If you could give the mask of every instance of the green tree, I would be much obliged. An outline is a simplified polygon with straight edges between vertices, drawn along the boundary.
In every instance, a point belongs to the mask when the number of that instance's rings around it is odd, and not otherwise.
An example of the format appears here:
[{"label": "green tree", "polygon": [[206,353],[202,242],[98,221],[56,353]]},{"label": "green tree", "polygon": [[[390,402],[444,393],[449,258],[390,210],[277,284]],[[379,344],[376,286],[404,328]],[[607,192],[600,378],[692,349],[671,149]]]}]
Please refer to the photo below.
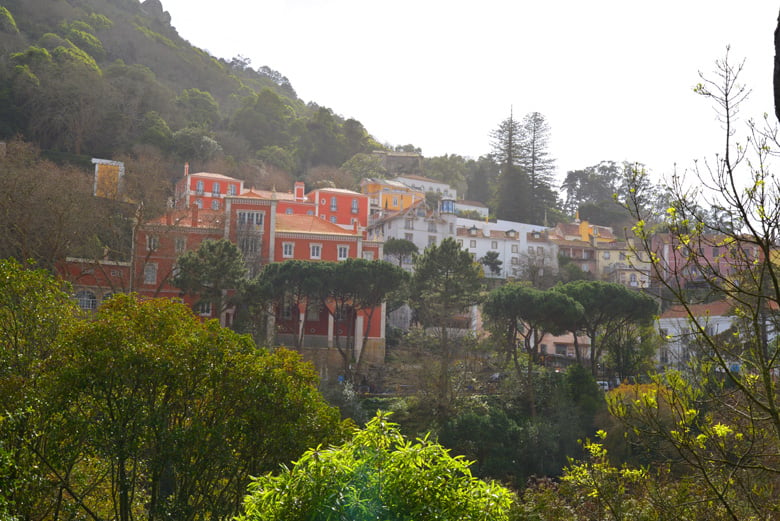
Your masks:
[{"label": "green tree", "polygon": [[461,198],[466,194],[467,184],[466,178],[468,169],[467,164],[467,160],[462,156],[454,154],[444,154],[446,155],[430,158],[425,158],[423,162],[423,167],[426,177],[446,183],[457,191]]},{"label": "green tree", "polygon": [[[618,404],[615,413],[640,434],[642,446],[665,447],[661,456],[684,462],[690,475],[706,487],[706,497],[725,511],[728,519],[771,518],[779,515],[772,496],[777,489],[780,465],[774,456],[780,447],[780,404],[777,390],[778,348],[769,331],[778,331],[776,307],[780,297],[780,278],[777,271],[776,239],[780,214],[780,187],[771,169],[770,156],[778,146],[774,123],[763,129],[749,122],[746,135],[740,134],[737,115],[750,90],[738,82],[743,63],[734,63],[728,54],[716,62],[713,80],[704,76],[695,91],[713,102],[724,127],[724,148],[713,163],[706,163],[693,171],[693,179],[677,178],[670,179],[669,202],[664,225],[684,258],[676,268],[656,252],[651,243],[651,217],[644,212],[642,187],[637,181],[626,200],[637,221],[634,231],[641,240],[641,248],[650,254],[652,268],[664,292],[688,311],[691,337],[698,347],[695,358],[685,374],[668,373],[657,380],[658,391],[647,391],[628,404]],[[733,325],[726,335],[713,334],[705,320],[690,312],[693,301],[677,280],[693,277],[705,281],[708,290],[732,303]],[[728,260],[728,272],[719,269],[708,253],[712,247],[722,248],[724,258]],[[727,218],[715,223],[700,212],[701,206],[720,209]],[[663,418],[664,403],[670,414]]]},{"label": "green tree", "polygon": [[499,252],[495,251],[488,251],[483,257],[479,259],[480,263],[487,267],[492,275],[499,275],[501,272],[501,267],[503,263],[499,258]]},{"label": "green tree", "polygon": [[522,147],[522,128],[520,123],[510,114],[491,135],[492,158],[499,167],[499,172],[494,190],[494,204],[497,218],[518,222],[530,222],[532,205],[530,199],[530,180],[522,165],[524,151]]},{"label": "green tree", "polygon": [[468,462],[461,457],[454,457],[444,448],[425,437],[414,442],[405,440],[396,425],[388,421],[387,416],[380,413],[343,445],[327,449],[319,447],[306,453],[289,468],[284,466],[278,476],[268,475],[255,479],[244,503],[244,513],[238,518],[242,521],[304,520],[379,519],[409,520],[428,519],[451,520],[508,520],[512,497],[508,490],[494,483],[487,483],[472,477]]},{"label": "green tree", "polygon": [[[3,402],[10,407],[16,405],[21,415],[8,410],[0,421],[0,453],[14,457],[10,476],[3,475],[1,498],[9,500],[11,515],[33,519],[78,516],[98,521],[109,518],[128,520],[143,516],[153,521],[173,517],[187,521],[233,518],[251,476],[267,472],[299,456],[308,446],[341,441],[343,432],[338,411],[326,405],[317,390],[317,377],[312,367],[291,351],[258,349],[249,338],[219,327],[215,320],[204,324],[182,304],[160,299],[138,300],[135,296],[118,294],[101,306],[94,317],[76,321],[70,313],[75,305],[68,301],[60,308],[58,283],[39,272],[22,272],[12,265],[6,289],[39,290],[16,299],[13,310],[37,313],[34,319],[46,322],[47,328],[13,327],[31,343],[45,341],[26,369],[17,363],[2,379]],[[56,322],[65,322],[60,335]],[[32,368],[34,380],[25,378]]]},{"label": "green tree", "polygon": [[246,271],[241,253],[237,246],[226,239],[216,240],[207,239],[202,242],[198,249],[186,252],[177,259],[177,271],[173,278],[173,284],[187,294],[199,296],[199,303],[210,303],[218,316],[230,305],[227,296],[229,290],[238,290],[246,278]]},{"label": "green tree", "polygon": [[535,364],[539,364],[540,348],[546,334],[559,334],[570,328],[572,324],[579,323],[583,314],[583,306],[565,294],[553,291],[541,291],[521,283],[509,283],[492,291],[487,297],[483,306],[483,311],[491,323],[491,329],[500,340],[507,357],[511,358],[519,377],[521,373],[521,366],[518,351],[519,346],[527,357],[526,372],[527,386],[530,391],[529,398],[532,417],[536,415],[533,377]]},{"label": "green tree", "polygon": [[413,242],[405,239],[399,239],[392,237],[386,240],[383,247],[384,256],[394,257],[397,261],[400,268],[405,263],[411,262],[414,255],[418,253],[418,248]]},{"label": "green tree", "polygon": [[299,325],[295,332],[295,347],[299,349],[304,346],[305,323],[308,307],[313,306],[320,307],[321,296],[324,292],[323,285],[325,281],[323,270],[324,264],[300,260],[290,260],[285,262],[268,264],[258,276],[256,281],[263,286],[260,292],[264,297],[260,300],[270,300],[275,307],[278,314],[286,305],[289,309],[294,321]]},{"label": "green tree", "polygon": [[29,269],[13,260],[0,260],[0,401],[3,405],[0,414],[0,517],[6,516],[10,519],[37,518],[55,503],[54,498],[58,489],[41,457],[59,461],[67,460],[69,453],[67,446],[78,442],[71,438],[66,446],[59,444],[62,437],[57,432],[59,416],[56,411],[50,411],[45,401],[45,380],[50,371],[58,367],[53,362],[61,348],[65,333],[78,315],[78,309],[65,284],[55,279],[46,271]]},{"label": "green tree", "polygon": [[341,165],[341,169],[350,173],[353,177],[357,186],[363,178],[385,178],[388,173],[383,164],[382,157],[368,153],[357,153]]},{"label": "green tree", "polygon": [[230,128],[246,139],[256,149],[272,146],[279,146],[285,149],[291,145],[291,137],[290,132],[294,114],[287,99],[269,89],[265,89],[244,99],[241,106],[232,117],[230,124]]},{"label": "green tree", "polygon": [[201,126],[205,128],[209,128],[219,120],[219,106],[210,92],[202,91],[196,88],[184,89],[181,94],[176,100],[176,105],[181,111],[187,123],[185,126]]},{"label": "green tree", "polygon": [[499,166],[495,161],[492,155],[480,156],[476,161],[468,161],[467,164],[468,169],[466,175],[467,189],[464,198],[470,200],[480,202],[487,205],[493,201],[491,190],[496,189],[496,181],[499,175]]},{"label": "green tree", "polygon": [[359,311],[364,314],[365,322],[362,327],[363,333],[369,328],[374,317],[376,310],[385,300],[390,293],[405,285],[408,275],[402,269],[384,261],[368,261],[364,259],[347,259],[346,261],[334,263],[317,263],[321,266],[322,292],[322,304],[328,311],[336,322],[343,324],[343,328],[347,333],[343,346],[337,329],[335,343],[344,363],[344,371],[347,381],[351,381],[360,364],[360,357],[368,338],[363,334],[363,340],[360,345],[356,345],[355,336]]},{"label": "green tree", "polygon": [[[600,340],[609,338],[622,328],[629,324],[641,325],[649,323],[657,311],[657,303],[647,295],[627,288],[619,284],[599,281],[578,280],[557,286],[553,289],[572,298],[582,306],[583,312],[579,325],[572,330],[576,337],[577,331],[584,331],[590,340],[589,363],[592,372],[596,376],[605,345]],[[578,360],[582,356],[576,348]]]},{"label": "green tree", "polygon": [[527,174],[531,207],[530,212],[530,218],[526,222],[537,224],[545,224],[547,211],[559,208],[557,193],[553,190],[555,167],[554,159],[550,157],[549,152],[550,127],[543,115],[537,112],[533,112],[526,115],[520,124],[520,148],[522,152],[519,163],[521,167]]},{"label": "green tree", "polygon": [[437,337],[440,368],[437,378],[437,389],[436,409],[441,413],[445,413],[452,403],[452,392],[449,376],[450,367],[453,361],[454,347],[450,340],[459,323],[462,327],[462,315],[469,312],[470,307],[478,303],[481,296],[481,271],[468,252],[460,248],[459,244],[452,238],[445,238],[440,244],[429,246],[424,253],[414,258],[414,274],[411,281],[410,302],[420,323]]}]

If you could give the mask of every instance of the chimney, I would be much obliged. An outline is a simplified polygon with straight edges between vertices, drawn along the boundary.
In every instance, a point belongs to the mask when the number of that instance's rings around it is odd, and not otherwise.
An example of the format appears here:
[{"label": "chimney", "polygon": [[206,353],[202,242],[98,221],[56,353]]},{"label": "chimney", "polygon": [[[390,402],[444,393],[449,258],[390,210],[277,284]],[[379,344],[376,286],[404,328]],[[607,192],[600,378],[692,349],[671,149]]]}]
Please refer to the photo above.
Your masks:
[{"label": "chimney", "polygon": [[305,197],[305,186],[303,182],[297,181],[294,185],[294,195],[295,201],[303,201]]},{"label": "chimney", "polygon": [[189,174],[189,163],[187,162],[185,162],[184,167],[184,177],[187,177]]},{"label": "chimney", "polygon": [[198,223],[199,211],[197,204],[193,204],[191,208],[192,210],[192,227],[198,227]]}]

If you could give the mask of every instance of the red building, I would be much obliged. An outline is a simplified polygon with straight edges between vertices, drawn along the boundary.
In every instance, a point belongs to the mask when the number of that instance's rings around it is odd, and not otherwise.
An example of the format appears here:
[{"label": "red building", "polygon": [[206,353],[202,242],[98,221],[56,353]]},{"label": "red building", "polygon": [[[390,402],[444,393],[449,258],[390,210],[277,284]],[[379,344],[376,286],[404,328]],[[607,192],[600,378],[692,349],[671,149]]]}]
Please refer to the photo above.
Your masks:
[{"label": "red building", "polygon": [[243,191],[243,181],[219,174],[203,172],[189,175],[189,165],[185,164],[184,176],[175,184],[174,206],[179,209],[187,209],[194,205],[201,209],[220,210],[224,208],[225,197],[237,195]]},{"label": "red building", "polygon": [[[197,249],[205,239],[228,239],[240,248],[250,278],[257,275],[266,264],[294,259],[336,262],[350,258],[382,259],[381,242],[365,240],[365,230],[368,220],[368,197],[352,191],[328,188],[305,194],[303,183],[296,183],[293,192],[286,193],[243,188],[242,181],[218,174],[208,173],[189,174],[185,169],[185,175],[177,184],[174,204],[165,215],[137,226],[134,232],[132,262],[114,266],[104,261],[79,261],[71,258],[60,270],[79,292],[77,296],[85,309],[95,309],[105,297],[116,291],[133,291],[142,296],[172,298],[194,306],[198,300],[172,285],[178,257],[188,251]],[[354,331],[342,331],[326,308],[313,307],[306,314],[306,348],[332,347],[336,336],[352,336],[359,345],[366,339],[364,359],[370,363],[381,363],[384,359],[385,334],[384,305],[373,314],[373,320],[367,320],[367,312],[357,311],[353,321]],[[282,305],[273,320],[276,344],[294,345],[287,336],[298,326]],[[205,318],[219,318],[223,325],[232,325],[235,311],[231,309],[220,312],[207,304],[196,307],[196,312]],[[341,364],[338,360],[329,365],[336,367]]]}]

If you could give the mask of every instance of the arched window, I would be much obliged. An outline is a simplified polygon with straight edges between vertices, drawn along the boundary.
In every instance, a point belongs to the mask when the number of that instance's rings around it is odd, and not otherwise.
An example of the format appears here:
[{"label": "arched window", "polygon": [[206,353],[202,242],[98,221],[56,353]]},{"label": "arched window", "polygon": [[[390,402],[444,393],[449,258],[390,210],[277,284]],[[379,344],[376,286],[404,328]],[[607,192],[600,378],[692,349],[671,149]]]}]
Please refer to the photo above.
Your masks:
[{"label": "arched window", "polygon": [[94,310],[97,308],[97,299],[94,293],[88,290],[81,290],[76,293],[76,297],[79,307],[85,311]]}]

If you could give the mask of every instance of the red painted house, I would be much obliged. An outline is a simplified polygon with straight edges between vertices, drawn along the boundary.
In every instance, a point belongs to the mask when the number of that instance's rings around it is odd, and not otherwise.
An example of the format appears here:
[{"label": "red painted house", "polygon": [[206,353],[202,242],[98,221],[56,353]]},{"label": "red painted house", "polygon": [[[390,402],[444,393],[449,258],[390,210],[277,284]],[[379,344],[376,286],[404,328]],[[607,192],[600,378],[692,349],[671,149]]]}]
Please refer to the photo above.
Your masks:
[{"label": "red painted house", "polygon": [[220,210],[224,208],[224,201],[226,197],[237,195],[244,190],[243,181],[220,174],[202,172],[189,175],[189,165],[185,164],[184,176],[175,184],[174,206],[179,209],[188,209],[194,205],[201,209]]}]

